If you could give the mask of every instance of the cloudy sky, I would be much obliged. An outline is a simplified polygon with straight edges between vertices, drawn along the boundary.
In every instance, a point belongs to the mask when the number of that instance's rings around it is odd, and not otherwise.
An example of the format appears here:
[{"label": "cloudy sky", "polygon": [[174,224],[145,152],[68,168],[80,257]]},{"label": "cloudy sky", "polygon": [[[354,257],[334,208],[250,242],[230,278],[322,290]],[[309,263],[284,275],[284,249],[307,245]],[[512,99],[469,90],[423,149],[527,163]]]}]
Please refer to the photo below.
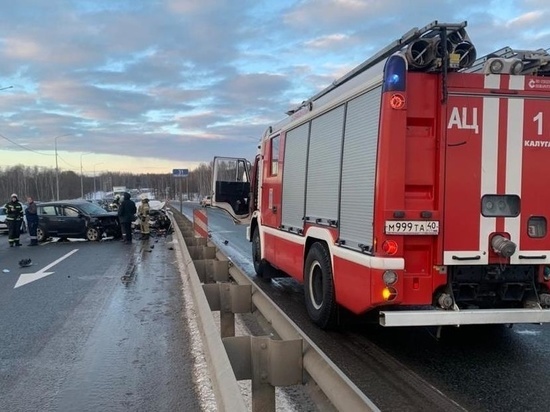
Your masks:
[{"label": "cloudy sky", "polygon": [[0,0],[0,88],[10,87],[0,91],[0,166],[20,164],[55,167],[54,149],[57,141],[59,169],[80,172],[81,162],[84,172],[117,171],[164,173],[176,168],[193,168],[217,155],[253,158],[258,140],[269,125],[283,118],[286,110],[317,92],[414,26],[421,27],[434,20],[446,22],[468,21],[467,30],[480,56],[504,46],[533,49],[550,47],[550,1],[542,0],[248,0]]}]

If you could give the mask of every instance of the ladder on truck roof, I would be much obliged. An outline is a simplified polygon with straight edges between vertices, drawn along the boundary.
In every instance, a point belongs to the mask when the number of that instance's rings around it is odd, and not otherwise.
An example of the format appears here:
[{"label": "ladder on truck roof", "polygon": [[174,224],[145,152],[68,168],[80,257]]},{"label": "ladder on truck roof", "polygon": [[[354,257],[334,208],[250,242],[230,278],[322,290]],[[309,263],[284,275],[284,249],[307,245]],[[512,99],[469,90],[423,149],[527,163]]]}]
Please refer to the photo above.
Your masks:
[{"label": "ladder on truck roof", "polygon": [[485,56],[478,58],[471,67],[461,70],[461,72],[471,73],[475,73],[483,71],[484,66],[488,59],[494,57],[498,57],[506,59],[514,57],[514,51],[509,47],[504,47],[497,50]]},{"label": "ladder on truck roof", "polygon": [[420,29],[415,27],[410,30],[400,38],[394,41],[382,49],[374,55],[362,63],[321,91],[315,95],[294,108],[285,113],[288,115],[292,115],[304,107],[308,106],[316,100],[375,65],[399,51],[413,42],[421,38],[429,38],[434,37],[445,31],[445,38],[448,38],[455,33],[460,40],[465,39],[470,41],[464,29],[467,25],[466,21],[458,23],[440,23],[436,20]]},{"label": "ladder on truck roof", "polygon": [[549,49],[525,50],[515,50],[510,47],[504,47],[476,60],[473,65],[459,71],[467,73],[493,73],[487,66],[492,62],[499,59],[503,62],[512,62],[516,61],[521,62],[521,66],[518,67],[517,72],[511,74],[526,75],[539,75],[550,76],[550,56]]}]

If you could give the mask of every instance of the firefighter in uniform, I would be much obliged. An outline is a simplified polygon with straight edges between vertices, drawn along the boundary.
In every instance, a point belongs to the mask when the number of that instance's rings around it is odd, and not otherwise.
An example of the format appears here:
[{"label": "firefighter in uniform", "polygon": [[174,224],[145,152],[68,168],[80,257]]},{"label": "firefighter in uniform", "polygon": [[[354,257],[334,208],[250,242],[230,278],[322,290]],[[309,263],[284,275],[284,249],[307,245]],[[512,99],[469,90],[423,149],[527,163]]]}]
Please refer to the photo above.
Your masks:
[{"label": "firefighter in uniform", "polygon": [[149,201],[147,198],[143,198],[138,208],[138,214],[140,221],[141,240],[145,240],[148,239],[150,234],[149,219],[150,210]]},{"label": "firefighter in uniform", "polygon": [[121,195],[117,194],[114,199],[110,206],[111,210],[114,211],[118,211],[119,207],[120,209],[121,201],[120,196]]},{"label": "firefighter in uniform", "polygon": [[17,246],[21,246],[20,239],[20,231],[23,217],[24,213],[22,204],[18,200],[18,196],[15,194],[11,194],[11,199],[4,207],[6,210],[6,221],[8,228],[8,239],[10,247]]}]

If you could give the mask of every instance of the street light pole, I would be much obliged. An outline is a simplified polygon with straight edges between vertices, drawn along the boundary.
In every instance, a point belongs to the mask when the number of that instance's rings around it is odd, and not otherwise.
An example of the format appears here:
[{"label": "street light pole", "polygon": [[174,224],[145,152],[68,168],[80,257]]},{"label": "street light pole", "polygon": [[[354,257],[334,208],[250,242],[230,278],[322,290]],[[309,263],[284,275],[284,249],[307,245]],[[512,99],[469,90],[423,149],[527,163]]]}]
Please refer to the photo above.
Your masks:
[{"label": "street light pole", "polygon": [[96,199],[96,166],[104,163],[102,162],[94,164],[93,174],[94,182],[94,199]]},{"label": "street light pole", "polygon": [[59,172],[58,163],[57,144],[57,139],[61,137],[72,135],[72,134],[68,133],[70,134],[65,134],[54,137],[55,147],[55,154],[56,174],[56,200],[59,201]]},{"label": "street light pole", "polygon": [[82,153],[80,156],[80,160],[81,184],[81,198],[84,198],[83,179],[83,170],[82,157],[85,155],[91,154],[91,152],[87,152],[89,153]]},{"label": "street light pole", "polygon": [[58,166],[57,147],[57,137],[55,137],[54,142],[55,142],[54,147],[55,145],[55,157],[56,175],[56,200],[59,201],[59,171]]}]

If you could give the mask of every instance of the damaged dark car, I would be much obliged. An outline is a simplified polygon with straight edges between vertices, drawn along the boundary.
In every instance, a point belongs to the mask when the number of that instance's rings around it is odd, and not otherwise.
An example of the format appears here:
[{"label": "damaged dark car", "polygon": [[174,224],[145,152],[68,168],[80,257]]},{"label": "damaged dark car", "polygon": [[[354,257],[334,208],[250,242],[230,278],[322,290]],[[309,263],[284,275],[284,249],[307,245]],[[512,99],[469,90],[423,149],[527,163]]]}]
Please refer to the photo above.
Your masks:
[{"label": "damaged dark car", "polygon": [[64,201],[43,203],[39,204],[37,209],[39,220],[37,235],[38,241],[42,242],[51,237],[70,238],[82,238],[91,241],[98,241],[105,237],[112,237],[117,238],[121,237],[121,230],[118,218],[116,212],[107,212],[96,204],[83,200],[73,200],[69,201]]}]

